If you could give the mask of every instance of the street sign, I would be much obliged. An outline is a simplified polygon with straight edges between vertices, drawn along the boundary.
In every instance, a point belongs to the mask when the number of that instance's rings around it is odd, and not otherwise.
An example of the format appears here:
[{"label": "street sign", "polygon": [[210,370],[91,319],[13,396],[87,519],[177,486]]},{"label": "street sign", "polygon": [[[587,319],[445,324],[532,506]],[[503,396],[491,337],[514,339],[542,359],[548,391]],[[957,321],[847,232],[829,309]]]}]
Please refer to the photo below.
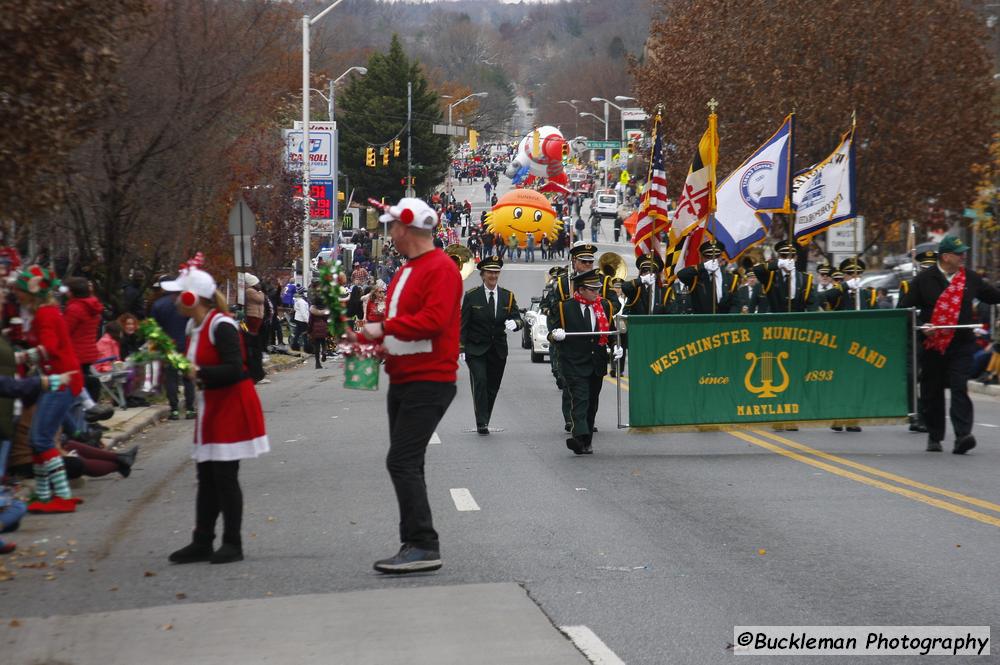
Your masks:
[{"label": "street sign", "polygon": [[865,240],[864,218],[860,216],[854,220],[851,220],[828,229],[826,233],[826,251],[833,254],[847,254],[851,256],[857,256],[864,250]]},{"label": "street sign", "polygon": [[[333,131],[314,131],[310,130],[310,179],[327,179],[332,180],[333,174]],[[291,173],[301,173],[303,132],[299,130],[286,130],[282,131],[285,143],[285,157],[286,169]]]},{"label": "street sign", "polygon": [[587,140],[587,150],[598,149],[612,149],[616,150],[621,148],[621,142],[617,141],[591,140]]},{"label": "street sign", "polygon": [[432,127],[432,133],[462,137],[466,136],[467,127],[451,125],[435,124]]},{"label": "street sign", "polygon": [[[329,122],[325,121],[311,121],[309,127],[310,134],[317,131],[336,131],[336,121]],[[303,126],[302,121],[294,121],[294,129],[301,131]]]},{"label": "street sign", "polygon": [[228,221],[229,234],[235,236],[244,235],[251,236],[255,233],[256,225],[256,220],[253,213],[242,197],[235,203],[229,212]]},{"label": "street sign", "polygon": [[253,266],[251,250],[251,236],[247,235],[233,235],[234,245],[234,262],[236,266],[240,267]]}]

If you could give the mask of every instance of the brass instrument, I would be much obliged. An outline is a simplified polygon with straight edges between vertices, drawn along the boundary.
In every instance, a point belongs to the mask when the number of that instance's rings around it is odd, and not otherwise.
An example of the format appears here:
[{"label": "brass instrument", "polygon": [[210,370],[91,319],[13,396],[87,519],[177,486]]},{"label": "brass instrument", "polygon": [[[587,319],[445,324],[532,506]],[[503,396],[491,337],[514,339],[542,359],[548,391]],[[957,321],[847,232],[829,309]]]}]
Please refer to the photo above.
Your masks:
[{"label": "brass instrument", "polygon": [[475,266],[471,262],[473,258],[472,252],[465,246],[458,243],[454,243],[447,246],[444,250],[446,254],[454,260],[459,268],[463,280],[467,278],[475,270]]},{"label": "brass instrument", "polygon": [[614,279],[620,279],[624,280],[627,274],[627,266],[624,258],[616,253],[608,252],[604,252],[598,260],[598,270],[603,274]]}]

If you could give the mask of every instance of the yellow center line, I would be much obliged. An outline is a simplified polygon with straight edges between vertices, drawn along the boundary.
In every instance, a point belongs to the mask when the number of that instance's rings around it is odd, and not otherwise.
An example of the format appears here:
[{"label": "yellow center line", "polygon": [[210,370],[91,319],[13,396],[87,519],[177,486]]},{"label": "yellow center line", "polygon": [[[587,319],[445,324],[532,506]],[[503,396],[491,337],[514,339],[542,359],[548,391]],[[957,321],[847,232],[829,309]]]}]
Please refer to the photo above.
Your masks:
[{"label": "yellow center line", "polygon": [[921,490],[941,495],[989,510],[1000,512],[1000,504],[994,503],[923,483],[838,456],[821,451],[770,432],[758,430],[749,430],[755,434],[766,437],[793,448],[842,465],[860,470],[870,474]]},{"label": "yellow center line", "polygon": [[849,471],[783,448],[777,445],[743,432],[737,431],[727,431],[730,435],[802,463],[824,470],[830,473],[918,501],[946,511],[996,527],[1000,527],[1000,518],[982,513],[923,494]]},{"label": "yellow center line", "polygon": [[[983,513],[908,489],[859,474],[782,447],[748,433],[736,430],[725,430],[727,434],[775,453],[833,474],[926,504],[964,517],[1000,528],[1000,518]],[[935,487],[841,457],[820,451],[772,433],[759,430],[749,430],[755,434],[767,437],[790,447],[827,460],[905,485],[941,495],[994,511],[1000,512],[1000,505],[940,488]],[[627,379],[622,380],[622,389],[628,391]],[[616,380],[606,376],[605,380],[614,386]]]}]

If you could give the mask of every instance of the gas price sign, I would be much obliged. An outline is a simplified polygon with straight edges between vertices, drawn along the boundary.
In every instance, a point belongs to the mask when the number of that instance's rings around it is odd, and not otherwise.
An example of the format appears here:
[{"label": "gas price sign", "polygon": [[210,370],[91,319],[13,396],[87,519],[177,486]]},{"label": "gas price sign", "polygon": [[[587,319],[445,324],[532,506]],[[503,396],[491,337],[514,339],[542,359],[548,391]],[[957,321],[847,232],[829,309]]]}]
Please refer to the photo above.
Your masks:
[{"label": "gas price sign", "polygon": [[[310,215],[310,219],[327,220],[332,219],[332,200],[333,192],[332,181],[316,181],[314,180],[310,182],[310,198],[312,199]],[[302,197],[302,185],[297,183],[294,187],[294,195],[297,199]]]}]

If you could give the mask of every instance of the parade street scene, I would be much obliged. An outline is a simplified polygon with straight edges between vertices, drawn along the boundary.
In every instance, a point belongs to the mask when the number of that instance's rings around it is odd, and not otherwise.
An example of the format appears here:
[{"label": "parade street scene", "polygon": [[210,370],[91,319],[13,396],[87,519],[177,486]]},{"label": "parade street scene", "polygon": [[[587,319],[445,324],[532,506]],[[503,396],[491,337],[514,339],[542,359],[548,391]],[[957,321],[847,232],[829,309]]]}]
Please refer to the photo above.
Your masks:
[{"label": "parade street scene", "polygon": [[1000,587],[1000,3],[958,1],[654,0],[35,0],[0,8],[0,565],[0,665],[714,665],[742,656],[780,664],[818,655],[833,663],[994,662]]}]

